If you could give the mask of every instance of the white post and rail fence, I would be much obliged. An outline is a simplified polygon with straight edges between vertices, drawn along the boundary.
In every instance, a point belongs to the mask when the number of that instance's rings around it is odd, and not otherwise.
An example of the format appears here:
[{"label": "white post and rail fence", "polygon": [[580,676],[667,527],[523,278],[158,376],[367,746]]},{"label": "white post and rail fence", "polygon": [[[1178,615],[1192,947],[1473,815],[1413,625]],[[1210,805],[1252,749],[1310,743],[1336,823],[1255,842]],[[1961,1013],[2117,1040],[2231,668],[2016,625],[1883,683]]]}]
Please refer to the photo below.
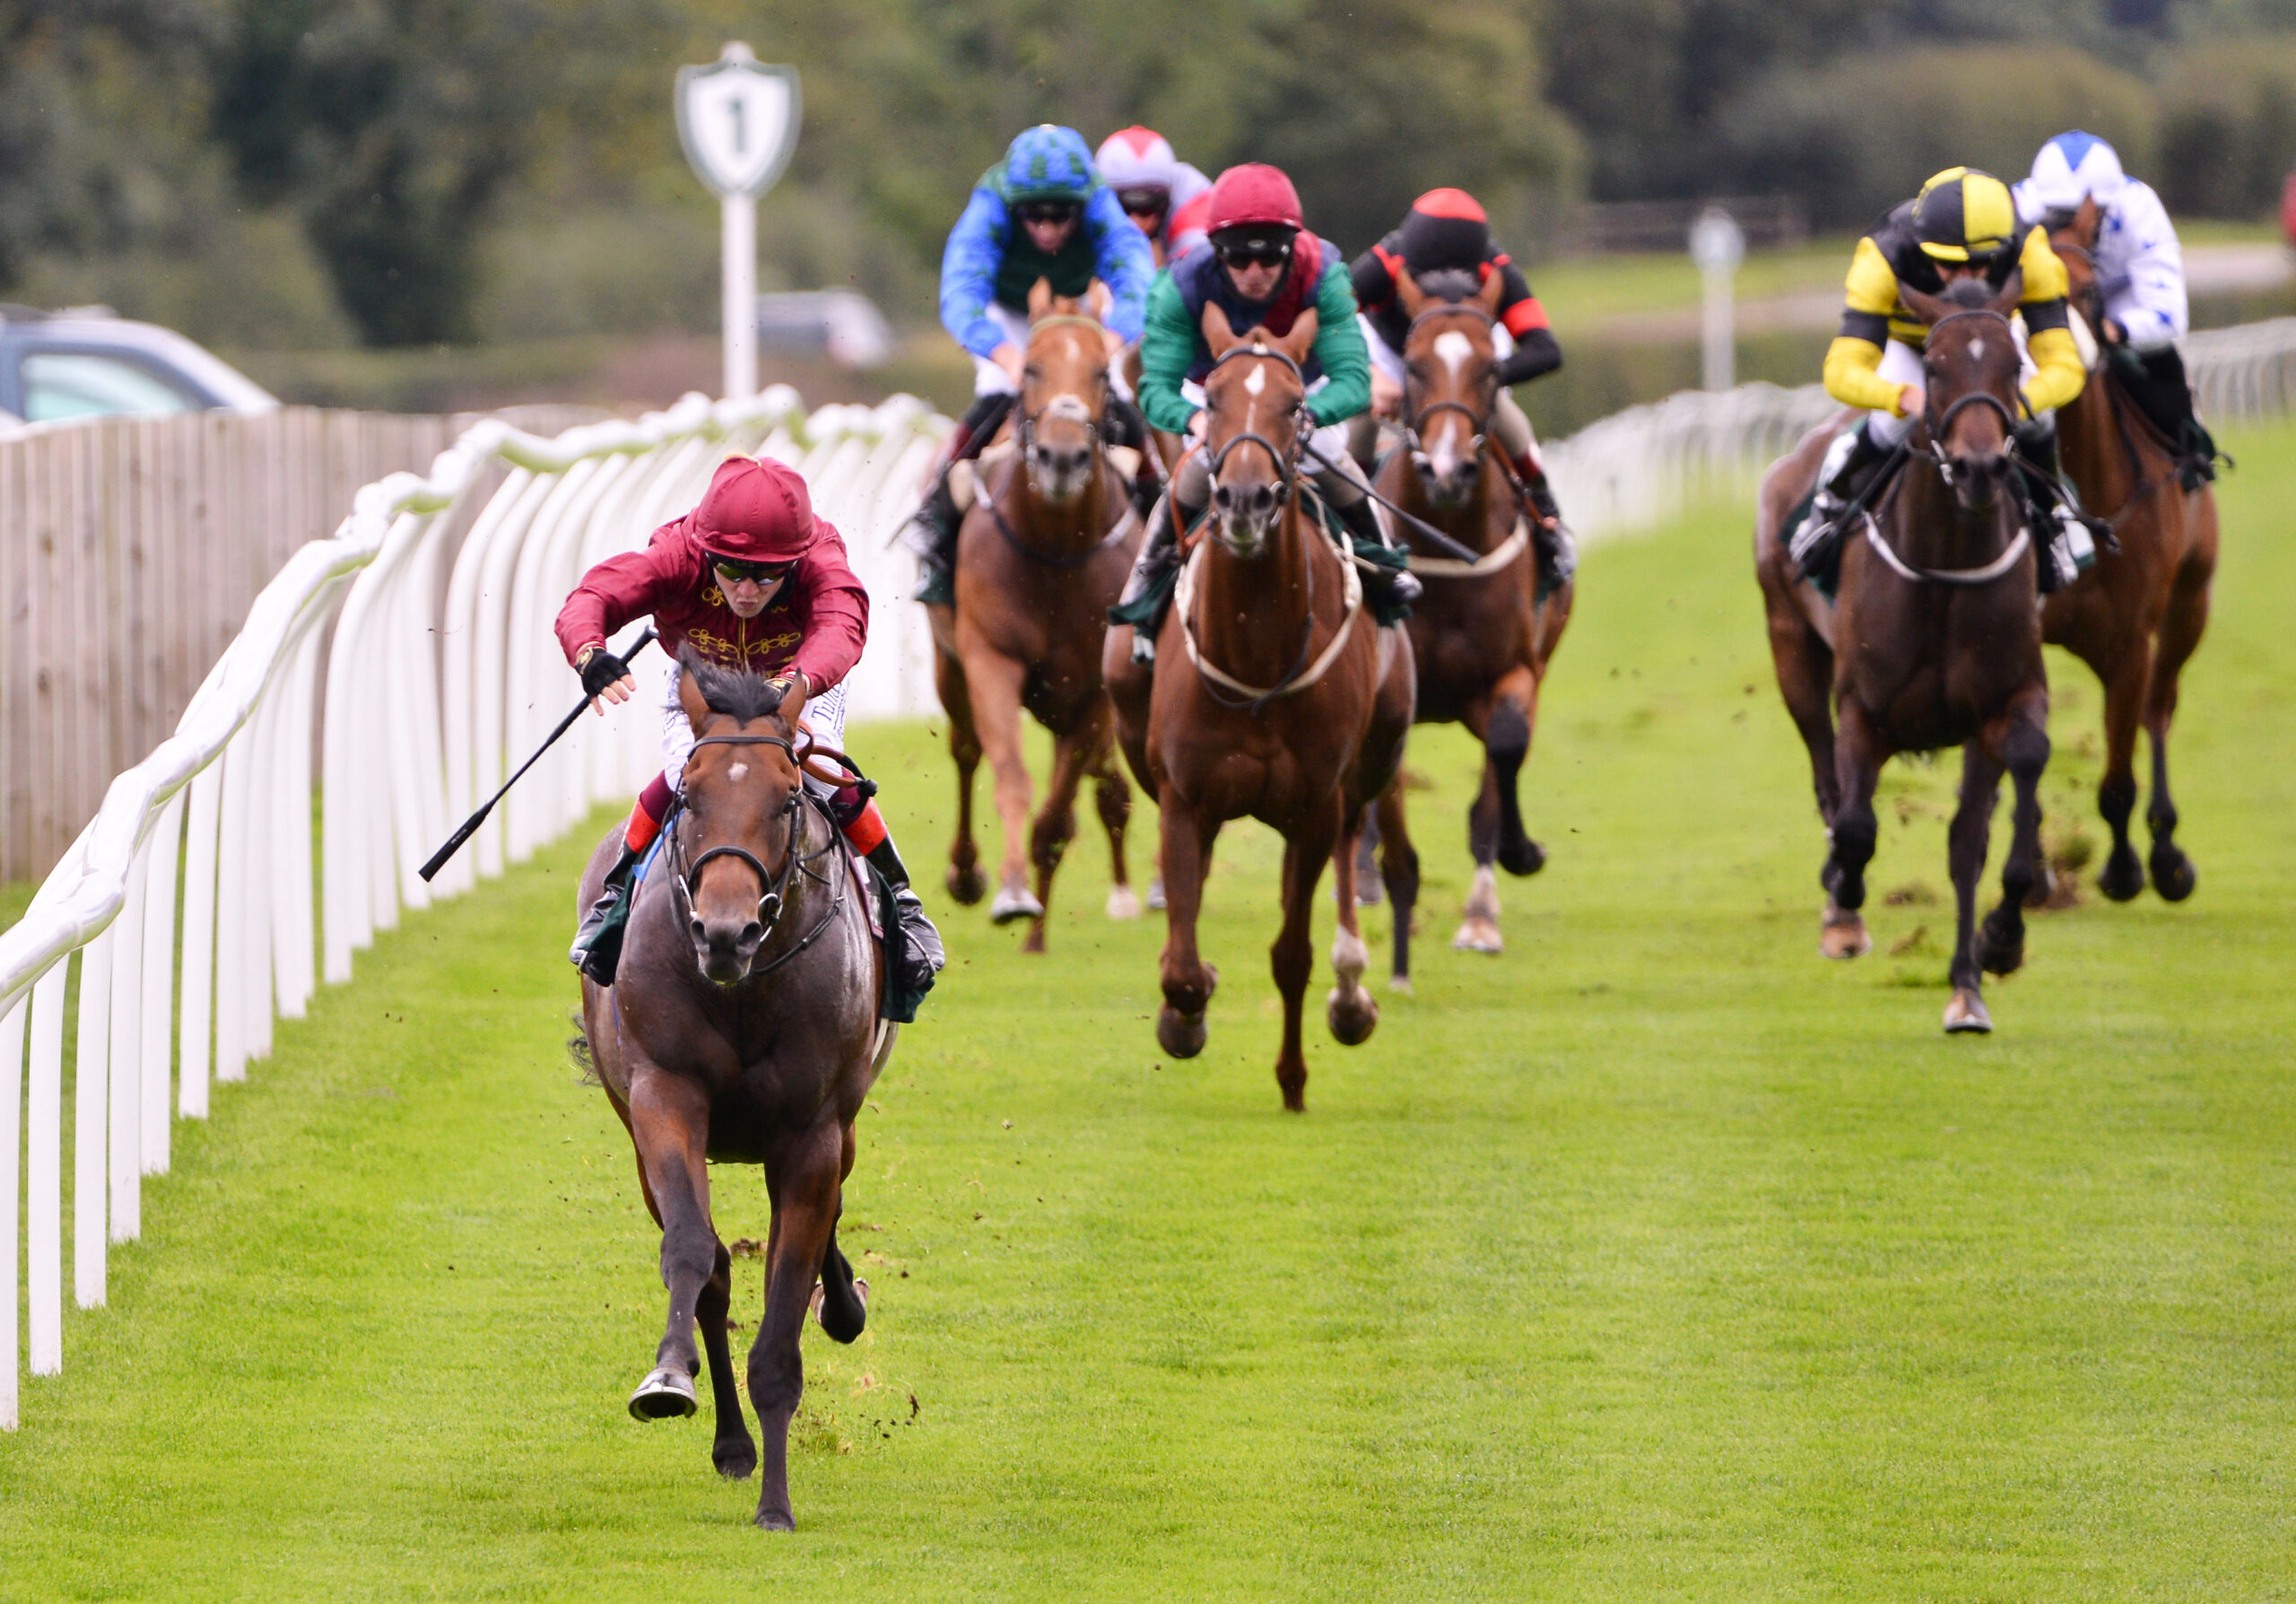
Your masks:
[{"label": "white post and rail fence", "polygon": [[[65,1068],[70,1065],[72,1296],[83,1309],[105,1303],[108,1247],[139,1236],[144,1178],[167,1172],[173,1119],[205,1117],[213,1082],[240,1080],[270,1050],[274,1019],[300,1017],[319,984],[349,980],[355,954],[407,910],[466,891],[565,833],[597,801],[628,797],[657,761],[656,731],[644,716],[580,721],[431,884],[415,872],[431,850],[580,696],[549,631],[559,603],[584,568],[693,505],[718,462],[735,451],[771,455],[801,469],[822,515],[840,528],[874,603],[870,649],[849,683],[855,719],[932,711],[929,635],[918,608],[901,605],[914,574],[889,543],[951,424],[914,398],[806,412],[785,387],[748,400],[687,401],[639,421],[591,423],[544,439],[498,418],[470,427],[421,475],[396,471],[359,490],[337,531],[288,555],[155,750],[116,776],[16,925],[0,934],[0,1430],[17,1426],[20,1376],[58,1373],[64,1358]],[[1585,536],[1611,536],[1659,522],[1698,497],[1733,487],[1834,408],[1818,389],[1751,385],[1631,409],[1547,448],[1560,497]],[[2193,336],[2189,360],[2205,411],[2221,422],[2284,411],[2296,397],[2296,318]],[[0,659],[15,674],[69,633],[12,594],[0,618]],[[24,477],[12,453],[59,448],[21,439],[0,442],[0,488]],[[283,516],[275,503],[250,503],[215,515],[248,526]],[[22,497],[0,503],[0,541],[23,537]],[[99,633],[107,623],[91,606],[65,615]]]}]

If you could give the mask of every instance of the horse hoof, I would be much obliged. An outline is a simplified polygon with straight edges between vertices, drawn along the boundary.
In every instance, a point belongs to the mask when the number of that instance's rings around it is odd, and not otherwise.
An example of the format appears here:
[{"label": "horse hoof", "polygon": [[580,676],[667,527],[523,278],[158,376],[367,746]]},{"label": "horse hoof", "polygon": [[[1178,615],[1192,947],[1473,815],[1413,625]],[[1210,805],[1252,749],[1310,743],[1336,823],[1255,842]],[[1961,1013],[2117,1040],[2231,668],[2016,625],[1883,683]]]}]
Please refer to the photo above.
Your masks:
[{"label": "horse hoof", "polygon": [[1358,985],[1350,989],[1333,988],[1327,998],[1326,1019],[1331,1034],[1340,1044],[1351,1047],[1360,1045],[1372,1034],[1378,1019],[1378,1004],[1367,989]]},{"label": "horse hoof", "polygon": [[1204,1015],[1186,1016],[1168,1005],[1160,1010],[1156,1030],[1159,1044],[1170,1057],[1180,1059],[1191,1059],[1200,1053],[1207,1041],[1208,1030]]},{"label": "horse hoof", "polygon": [[1453,949],[1494,955],[1503,953],[1504,944],[1500,932],[1495,921],[1472,917],[1462,923],[1452,942]]},{"label": "horse hoof", "polygon": [[2114,849],[2099,877],[2099,888],[2109,899],[2118,902],[2127,902],[2137,896],[2144,889],[2145,876],[2143,866],[2134,850],[2124,844]]},{"label": "horse hoof", "polygon": [[961,867],[953,865],[948,869],[945,878],[946,887],[952,900],[961,905],[970,906],[978,902],[986,890],[985,878],[977,867]]},{"label": "horse hoof", "polygon": [[1821,953],[1826,959],[1848,960],[1864,955],[1872,950],[1873,941],[1859,913],[1842,910],[1830,902],[1823,917],[1821,937]]},{"label": "horse hoof", "polygon": [[857,1339],[865,1327],[868,1285],[865,1279],[855,1277],[850,1284],[852,1294],[849,1304],[843,1297],[832,1303],[829,1298],[826,1282],[818,1279],[811,1299],[810,1312],[827,1335],[841,1344],[849,1344]]},{"label": "horse hoof", "polygon": [[2039,871],[2023,900],[2023,905],[2027,910],[2040,911],[2049,908],[2057,894],[2057,872],[2051,866],[2045,862],[2039,866]]},{"label": "horse hoof", "polygon": [[1981,927],[1975,943],[1975,955],[1982,972],[2005,978],[2022,967],[2025,958],[2024,944],[2022,935],[2013,942],[2005,937],[1996,936],[1990,928]]},{"label": "horse hoof", "polygon": [[2151,855],[2151,872],[2154,887],[2164,901],[2179,902],[2191,896],[2196,885],[2196,871],[2188,857],[2181,850],[2170,845],[2156,844]]},{"label": "horse hoof", "polygon": [[744,1434],[742,1437],[713,1446],[712,1461],[718,1474],[726,1480],[744,1481],[755,1472],[758,1462],[758,1453],[754,1442]]},{"label": "horse hoof", "polygon": [[1512,876],[1522,877],[1535,874],[1543,868],[1546,860],[1546,854],[1538,843],[1526,837],[1518,843],[1501,845],[1498,856],[1500,866]]},{"label": "horse hoof", "polygon": [[754,1517],[753,1524],[763,1530],[777,1532],[794,1532],[796,1529],[793,1513],[781,1508],[770,1510],[761,1508]]},{"label": "horse hoof", "polygon": [[1359,878],[1356,900],[1358,907],[1377,906],[1384,901],[1384,887],[1377,878]]},{"label": "horse hoof", "polygon": [[993,924],[1001,926],[1026,919],[1040,919],[1045,911],[1043,906],[1035,895],[1023,887],[1005,887],[998,891],[991,905],[990,916]]},{"label": "horse hoof", "polygon": [[658,1367],[650,1373],[629,1399],[628,1409],[634,1419],[649,1420],[690,1417],[697,1413],[698,1404],[691,1377],[671,1367]]},{"label": "horse hoof", "polygon": [[1994,1028],[1989,1014],[1978,991],[1968,988],[1957,988],[1944,1010],[1944,1027],[1947,1033],[1989,1033]]},{"label": "horse hoof", "polygon": [[1142,917],[1143,905],[1139,896],[1127,885],[1112,887],[1109,894],[1106,906],[1107,918],[1117,920],[1128,920]]},{"label": "horse hoof", "polygon": [[1406,996],[1414,994],[1414,986],[1412,977],[1407,973],[1396,973],[1390,977],[1389,985],[1391,991]]},{"label": "horse hoof", "polygon": [[1151,911],[1161,911],[1166,909],[1165,889],[1161,875],[1152,878],[1146,900],[1146,908]]}]

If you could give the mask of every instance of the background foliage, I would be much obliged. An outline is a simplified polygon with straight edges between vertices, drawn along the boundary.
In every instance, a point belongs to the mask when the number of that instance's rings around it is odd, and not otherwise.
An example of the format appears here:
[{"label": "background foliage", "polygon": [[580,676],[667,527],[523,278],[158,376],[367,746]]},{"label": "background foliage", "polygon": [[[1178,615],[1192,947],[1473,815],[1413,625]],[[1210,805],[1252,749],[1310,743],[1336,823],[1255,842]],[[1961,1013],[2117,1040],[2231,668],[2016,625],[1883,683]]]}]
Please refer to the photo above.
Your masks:
[{"label": "background foliage", "polygon": [[1095,136],[1133,119],[1163,127],[1207,170],[1255,156],[1292,170],[1319,230],[1359,248],[1436,181],[1474,188],[1529,256],[1576,201],[1790,192],[1820,228],[1857,227],[1937,166],[1965,160],[2014,171],[2041,137],[2074,124],[2108,135],[2183,213],[2241,218],[2266,212],[2296,152],[2296,0],[1203,0],[1181,9],[1092,0],[0,0],[0,291],[44,303],[99,298],[243,349],[547,338],[712,327],[713,209],[683,167],[666,109],[671,73],[737,36],[805,74],[807,125],[795,165],[761,218],[768,284],[857,284],[905,320],[927,319],[939,248],[970,183],[1023,123],[1057,118]]}]

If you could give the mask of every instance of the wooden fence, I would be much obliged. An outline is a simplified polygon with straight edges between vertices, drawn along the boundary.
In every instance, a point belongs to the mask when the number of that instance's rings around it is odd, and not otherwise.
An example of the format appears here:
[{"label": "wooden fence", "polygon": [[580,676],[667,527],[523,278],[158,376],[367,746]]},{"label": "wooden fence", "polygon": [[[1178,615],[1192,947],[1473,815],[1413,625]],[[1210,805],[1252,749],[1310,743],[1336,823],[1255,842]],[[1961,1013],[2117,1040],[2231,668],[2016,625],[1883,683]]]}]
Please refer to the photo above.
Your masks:
[{"label": "wooden fence", "polygon": [[[396,469],[425,469],[472,418],[395,415],[293,407],[258,416],[212,412],[153,418],[109,418],[36,429],[0,440],[0,880],[44,876],[95,812],[110,780],[170,734],[201,680],[239,631],[257,592],[302,543],[334,533],[360,487]],[[536,409],[562,423],[598,415],[586,409]]]}]

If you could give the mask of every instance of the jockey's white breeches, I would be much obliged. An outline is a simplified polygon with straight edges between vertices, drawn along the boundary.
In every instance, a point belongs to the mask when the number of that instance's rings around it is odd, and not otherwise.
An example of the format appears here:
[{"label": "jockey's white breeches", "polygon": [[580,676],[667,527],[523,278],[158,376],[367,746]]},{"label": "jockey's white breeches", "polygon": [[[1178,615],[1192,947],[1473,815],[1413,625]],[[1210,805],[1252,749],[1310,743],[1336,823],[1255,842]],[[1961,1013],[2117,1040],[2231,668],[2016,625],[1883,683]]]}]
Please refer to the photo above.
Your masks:
[{"label": "jockey's white breeches", "polygon": [[[1877,373],[1883,381],[1900,387],[1910,384],[1926,387],[1926,375],[1921,353],[1901,342],[1892,338],[1885,343]],[[1869,439],[1883,447],[1893,447],[1905,440],[1920,420],[1915,415],[1897,416],[1883,409],[1866,414]],[[2022,324],[2021,319],[2012,326],[2020,355],[2020,385],[2038,371],[2026,348]]]},{"label": "jockey's white breeches", "polygon": [[[664,676],[665,690],[660,708],[661,749],[665,776],[674,790],[682,791],[684,769],[697,739],[679,696],[680,674],[673,672]],[[847,701],[846,684],[842,682],[807,699],[799,718],[799,726],[821,745],[843,750]],[[808,774],[806,784],[818,794],[827,795],[832,789]]]}]

